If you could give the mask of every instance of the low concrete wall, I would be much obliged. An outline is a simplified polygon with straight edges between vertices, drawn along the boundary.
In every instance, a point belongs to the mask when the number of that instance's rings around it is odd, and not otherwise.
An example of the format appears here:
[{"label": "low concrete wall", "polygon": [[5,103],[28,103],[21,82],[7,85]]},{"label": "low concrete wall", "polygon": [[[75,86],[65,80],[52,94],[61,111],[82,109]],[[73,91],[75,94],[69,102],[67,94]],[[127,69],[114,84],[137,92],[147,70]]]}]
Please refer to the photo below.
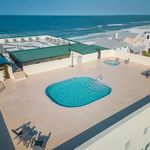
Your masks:
[{"label": "low concrete wall", "polygon": [[82,55],[82,63],[84,63],[95,60],[97,59],[98,53],[96,52],[97,53],[85,54],[87,55]]},{"label": "low concrete wall", "polygon": [[32,75],[38,73],[44,72],[57,69],[59,68],[68,67],[71,65],[70,58],[64,58],[66,59],[62,59],[53,61],[45,62],[37,64],[30,65],[24,66],[23,65],[23,70],[26,75]]},{"label": "low concrete wall", "polygon": [[[73,54],[73,61],[75,66],[77,63],[78,56],[81,56],[82,58],[82,63],[84,63],[92,61],[97,60],[98,54],[98,52],[88,54],[84,55],[80,55],[82,54],[76,52],[72,52]],[[115,51],[113,50],[103,50],[105,51],[101,51],[101,58],[111,57],[115,56]]]},{"label": "low concrete wall", "polygon": [[11,79],[15,79],[14,76],[13,72],[12,67],[11,65],[8,65],[8,72]]},{"label": "low concrete wall", "polygon": [[70,59],[72,63],[72,53],[73,55],[73,65],[77,65],[78,64],[78,60],[77,62],[79,55],[81,57],[82,61],[82,63],[84,63],[96,60],[97,58],[97,51],[96,53],[92,53],[84,55],[82,55],[79,53],[72,51],[71,54]]},{"label": "low concrete wall", "polygon": [[[14,79],[13,71],[12,70],[12,66],[7,64],[6,68],[8,72],[9,77],[12,79]],[[0,81],[4,81],[6,77],[4,77],[5,75],[5,71],[4,70],[0,70]]]},{"label": "low concrete wall", "polygon": [[104,50],[102,51],[101,52],[101,58],[112,57],[116,56],[115,55],[115,50]]},{"label": "low concrete wall", "polygon": [[128,59],[129,57],[130,61],[141,64],[150,66],[150,57],[143,56],[136,54],[129,53],[125,52],[118,51],[114,51],[114,56],[122,59]]}]

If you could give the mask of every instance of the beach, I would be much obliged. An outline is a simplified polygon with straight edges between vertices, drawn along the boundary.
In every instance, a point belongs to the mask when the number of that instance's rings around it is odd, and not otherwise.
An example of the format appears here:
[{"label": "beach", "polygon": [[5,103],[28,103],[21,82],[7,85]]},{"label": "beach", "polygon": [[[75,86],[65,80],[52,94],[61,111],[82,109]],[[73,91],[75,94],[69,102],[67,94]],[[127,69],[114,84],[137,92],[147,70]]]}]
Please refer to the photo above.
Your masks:
[{"label": "beach", "polygon": [[103,33],[101,33],[89,34],[85,36],[77,37],[70,38],[71,40],[75,40],[81,42],[86,42],[88,45],[88,43],[91,44],[97,43],[100,40],[102,40],[102,38],[113,38],[116,33],[118,33],[120,35],[124,36],[124,40],[127,37],[134,37],[147,31],[150,31],[150,25],[147,25],[143,26],[137,27],[125,29],[120,30],[110,31]]}]

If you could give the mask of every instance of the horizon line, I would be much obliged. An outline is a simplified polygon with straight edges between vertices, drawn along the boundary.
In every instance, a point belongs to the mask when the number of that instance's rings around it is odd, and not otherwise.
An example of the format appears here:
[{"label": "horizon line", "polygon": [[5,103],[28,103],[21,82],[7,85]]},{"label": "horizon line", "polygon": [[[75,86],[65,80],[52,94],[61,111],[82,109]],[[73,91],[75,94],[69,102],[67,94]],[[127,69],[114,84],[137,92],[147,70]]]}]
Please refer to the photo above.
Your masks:
[{"label": "horizon line", "polygon": [[56,14],[51,15],[45,14],[0,14],[0,16],[150,16],[150,14],[119,14],[121,15],[114,14],[110,15],[112,14],[108,15],[99,15],[97,14],[93,15],[87,14],[89,15],[64,15],[66,14],[62,15],[61,14],[59,15],[54,15]]}]

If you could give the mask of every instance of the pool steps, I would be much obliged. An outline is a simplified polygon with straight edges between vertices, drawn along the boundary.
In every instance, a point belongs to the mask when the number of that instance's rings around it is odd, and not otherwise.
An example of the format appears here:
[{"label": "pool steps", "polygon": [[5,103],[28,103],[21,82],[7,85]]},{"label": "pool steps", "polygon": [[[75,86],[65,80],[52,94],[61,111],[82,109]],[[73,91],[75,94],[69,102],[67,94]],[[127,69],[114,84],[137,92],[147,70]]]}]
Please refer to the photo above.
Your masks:
[{"label": "pool steps", "polygon": [[88,88],[95,91],[102,91],[107,88],[101,85],[103,84],[96,80],[94,81],[88,82],[87,85]]}]

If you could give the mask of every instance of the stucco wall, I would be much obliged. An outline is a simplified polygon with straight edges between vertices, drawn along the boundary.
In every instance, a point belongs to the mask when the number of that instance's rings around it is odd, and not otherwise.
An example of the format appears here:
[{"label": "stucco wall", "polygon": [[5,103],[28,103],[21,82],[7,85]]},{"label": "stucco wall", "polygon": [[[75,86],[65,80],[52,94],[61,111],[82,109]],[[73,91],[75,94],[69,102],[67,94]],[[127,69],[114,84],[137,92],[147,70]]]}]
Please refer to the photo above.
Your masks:
[{"label": "stucco wall", "polygon": [[71,53],[70,60],[72,63],[72,53],[73,55],[73,65],[74,65],[78,64],[78,60],[77,62],[79,56],[82,57],[82,63],[84,63],[98,59],[97,58],[97,53],[98,52],[84,55],[82,55],[79,53],[72,51]]},{"label": "stucco wall", "polygon": [[44,72],[57,69],[59,68],[68,67],[71,65],[70,58],[66,58],[64,59],[57,60],[53,61],[45,62],[37,64],[30,65],[24,66],[23,67],[23,71],[24,71],[26,75],[32,75],[38,73]]},{"label": "stucco wall", "polygon": [[[11,65],[7,65],[6,68],[8,72],[9,77],[12,79],[14,79],[13,71],[12,70],[12,66]],[[5,74],[5,71],[4,70],[0,70],[0,81],[4,81],[5,77],[4,78]]]},{"label": "stucco wall", "polygon": [[112,57],[115,55],[115,51],[113,50],[103,50],[105,51],[101,51],[101,58]]},{"label": "stucco wall", "polygon": [[71,51],[70,60],[72,65],[72,55],[73,57],[73,65],[76,65],[77,64],[77,60],[78,56],[83,56],[81,54],[73,51]]},{"label": "stucco wall", "polygon": [[13,73],[12,66],[10,65],[8,65],[8,72],[11,79],[14,79],[14,74]]},{"label": "stucco wall", "polygon": [[[73,54],[73,64],[76,65],[77,63],[78,56],[81,56],[82,58],[82,63],[84,63],[92,61],[97,60],[98,54],[98,52],[84,55],[80,55],[82,54],[76,52],[72,52]],[[105,51],[101,51],[101,58],[112,57],[115,55],[115,51],[113,50],[103,50]]]},{"label": "stucco wall", "polygon": [[97,59],[98,53],[96,52],[97,53],[85,54],[87,55],[82,55],[82,63],[84,63],[95,60]]},{"label": "stucco wall", "polygon": [[146,108],[142,108],[136,112],[130,115],[126,118],[122,120],[112,127],[111,127],[87,142],[75,149],[78,150],[143,150],[141,149],[145,150],[146,145],[150,143],[150,119],[148,119],[150,115],[150,104],[147,104],[147,106],[143,106]]},{"label": "stucco wall", "polygon": [[122,52],[118,51],[114,51],[114,56],[117,57],[118,57],[122,59],[128,59],[129,57],[130,61],[141,64],[150,66],[150,57],[142,56],[137,54]]}]

